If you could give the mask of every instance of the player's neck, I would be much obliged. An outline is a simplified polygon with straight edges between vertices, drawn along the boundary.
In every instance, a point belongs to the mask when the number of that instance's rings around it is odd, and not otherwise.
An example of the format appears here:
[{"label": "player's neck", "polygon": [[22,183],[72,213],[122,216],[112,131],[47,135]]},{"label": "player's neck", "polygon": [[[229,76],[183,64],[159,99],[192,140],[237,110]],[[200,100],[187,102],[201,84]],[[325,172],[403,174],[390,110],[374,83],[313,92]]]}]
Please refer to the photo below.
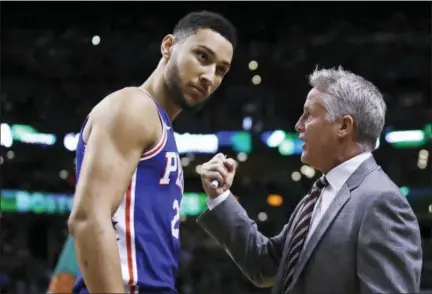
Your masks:
[{"label": "player's neck", "polygon": [[167,113],[172,122],[181,111],[181,108],[174,104],[170,98],[169,100],[169,94],[167,90],[165,83],[164,85],[163,72],[160,64],[156,69],[144,83],[141,87],[147,91]]}]

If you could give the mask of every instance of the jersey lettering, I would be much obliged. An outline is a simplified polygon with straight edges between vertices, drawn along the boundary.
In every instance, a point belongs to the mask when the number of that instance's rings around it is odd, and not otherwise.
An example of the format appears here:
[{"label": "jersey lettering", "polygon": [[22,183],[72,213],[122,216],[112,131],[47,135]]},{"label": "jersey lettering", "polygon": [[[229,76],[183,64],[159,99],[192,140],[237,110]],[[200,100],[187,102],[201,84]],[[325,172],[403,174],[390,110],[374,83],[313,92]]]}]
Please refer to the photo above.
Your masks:
[{"label": "jersey lettering", "polygon": [[160,184],[163,185],[168,185],[170,182],[170,176],[172,172],[176,172],[179,161],[178,159],[179,157],[177,153],[175,152],[166,152],[165,156],[166,158],[166,164],[165,171],[163,176],[160,180]]},{"label": "jersey lettering", "polygon": [[177,172],[177,176],[175,184],[178,186],[182,193],[183,193],[184,189],[184,179],[182,166],[180,157],[178,153],[174,152],[166,152],[165,156],[166,158],[166,165],[163,177],[160,180],[159,184],[163,185],[167,185],[169,184],[171,179],[170,180],[171,173],[173,173]]}]

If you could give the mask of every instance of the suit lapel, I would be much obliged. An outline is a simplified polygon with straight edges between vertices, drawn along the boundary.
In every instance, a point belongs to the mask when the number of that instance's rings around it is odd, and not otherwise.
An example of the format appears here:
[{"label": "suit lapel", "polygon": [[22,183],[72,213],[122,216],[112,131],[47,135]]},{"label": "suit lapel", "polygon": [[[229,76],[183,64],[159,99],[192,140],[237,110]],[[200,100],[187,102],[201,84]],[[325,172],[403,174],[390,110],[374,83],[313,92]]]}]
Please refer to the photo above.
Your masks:
[{"label": "suit lapel", "polygon": [[306,244],[298,263],[294,277],[294,283],[298,277],[306,264],[318,243],[326,232],[330,225],[341,209],[350,198],[350,193],[349,188],[344,184],[337,194],[334,200],[324,214],[321,220],[312,234],[310,238]]},{"label": "suit lapel", "polygon": [[351,191],[358,187],[366,175],[378,168],[377,164],[373,157],[372,157],[364,161],[342,187],[337,194],[335,198],[326,211],[318,225],[307,243],[301,256],[294,276],[293,283],[297,283],[296,282],[318,243],[322,238],[332,222],[349,199],[350,199]]}]

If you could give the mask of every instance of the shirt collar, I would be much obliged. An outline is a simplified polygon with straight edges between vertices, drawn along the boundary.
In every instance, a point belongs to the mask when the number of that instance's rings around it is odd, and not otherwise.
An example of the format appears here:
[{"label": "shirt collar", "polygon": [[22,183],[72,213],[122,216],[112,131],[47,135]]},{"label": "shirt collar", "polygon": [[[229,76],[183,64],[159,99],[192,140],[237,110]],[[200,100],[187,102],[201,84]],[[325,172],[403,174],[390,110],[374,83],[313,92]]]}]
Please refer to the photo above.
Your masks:
[{"label": "shirt collar", "polygon": [[331,187],[339,191],[348,179],[362,163],[372,155],[370,152],[364,152],[342,163],[334,168],[329,172],[325,175]]}]

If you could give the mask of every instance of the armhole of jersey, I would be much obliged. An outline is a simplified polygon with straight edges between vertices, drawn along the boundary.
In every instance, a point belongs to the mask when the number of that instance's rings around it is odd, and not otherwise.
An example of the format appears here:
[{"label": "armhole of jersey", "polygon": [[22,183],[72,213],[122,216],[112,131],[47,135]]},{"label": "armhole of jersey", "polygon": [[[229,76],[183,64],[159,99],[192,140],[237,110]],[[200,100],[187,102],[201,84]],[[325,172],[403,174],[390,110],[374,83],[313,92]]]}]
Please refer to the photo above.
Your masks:
[{"label": "armhole of jersey", "polygon": [[156,104],[155,104],[162,127],[162,135],[158,142],[152,147],[141,155],[140,161],[148,160],[149,159],[155,156],[165,147],[167,139],[167,129],[162,117]]},{"label": "armhole of jersey", "polygon": [[85,119],[81,127],[81,129],[78,135],[78,140],[82,140],[81,141],[84,147],[86,146],[86,140],[84,140],[84,136],[83,136],[84,134],[83,133],[85,128],[87,124],[89,119],[89,114]]}]

